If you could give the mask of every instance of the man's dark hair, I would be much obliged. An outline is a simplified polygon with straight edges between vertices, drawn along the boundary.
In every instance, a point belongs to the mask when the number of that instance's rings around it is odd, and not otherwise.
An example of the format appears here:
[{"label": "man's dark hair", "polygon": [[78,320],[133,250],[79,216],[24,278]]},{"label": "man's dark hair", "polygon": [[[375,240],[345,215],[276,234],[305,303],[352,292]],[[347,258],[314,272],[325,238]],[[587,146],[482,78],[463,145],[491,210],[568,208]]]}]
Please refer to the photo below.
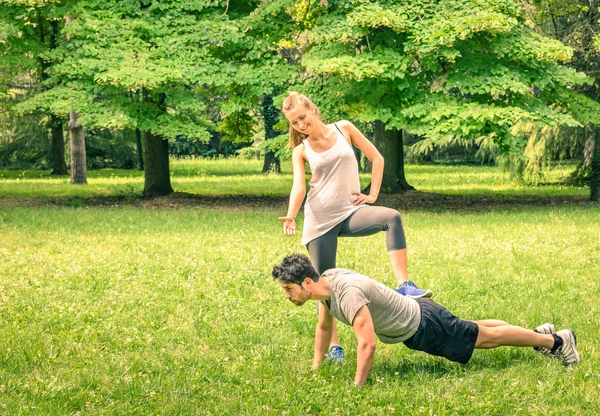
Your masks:
[{"label": "man's dark hair", "polygon": [[312,265],[308,257],[302,254],[292,254],[285,257],[279,265],[274,266],[272,273],[273,279],[285,283],[297,284],[301,286],[304,279],[308,277],[317,282],[320,276]]}]

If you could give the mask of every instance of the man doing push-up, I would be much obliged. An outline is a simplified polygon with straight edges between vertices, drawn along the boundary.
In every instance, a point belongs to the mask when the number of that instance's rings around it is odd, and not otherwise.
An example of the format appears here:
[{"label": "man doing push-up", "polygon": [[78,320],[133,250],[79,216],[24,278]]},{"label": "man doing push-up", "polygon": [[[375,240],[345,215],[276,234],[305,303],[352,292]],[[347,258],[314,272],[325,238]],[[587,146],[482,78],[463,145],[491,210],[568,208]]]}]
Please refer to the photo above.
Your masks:
[{"label": "man doing push-up", "polygon": [[411,349],[422,351],[461,363],[468,363],[475,348],[486,349],[506,346],[532,347],[543,353],[561,359],[566,367],[580,362],[574,331],[567,329],[555,331],[552,323],[543,324],[534,330],[527,329],[494,319],[471,321],[460,319],[429,298],[411,298],[400,295],[393,290],[378,282],[351,270],[337,268],[327,270],[321,276],[317,273],[306,255],[295,254],[287,256],[272,272],[273,278],[279,282],[287,299],[300,307],[308,300],[319,301],[319,316],[315,337],[315,350],[312,368],[317,369],[327,354],[333,326],[334,318],[353,327],[358,342],[357,351],[357,368],[354,383],[361,387],[367,379],[372,365],[376,346],[375,335],[384,343],[393,344],[402,342]]}]

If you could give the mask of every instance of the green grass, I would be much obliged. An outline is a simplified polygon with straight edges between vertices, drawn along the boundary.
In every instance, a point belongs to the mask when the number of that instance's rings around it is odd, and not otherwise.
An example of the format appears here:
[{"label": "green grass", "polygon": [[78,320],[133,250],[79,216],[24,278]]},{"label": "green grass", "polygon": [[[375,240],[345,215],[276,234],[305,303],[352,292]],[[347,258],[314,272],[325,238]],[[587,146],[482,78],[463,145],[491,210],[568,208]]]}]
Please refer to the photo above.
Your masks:
[{"label": "green grass", "polygon": [[548,172],[545,183],[541,186],[534,187],[523,184],[511,179],[509,174],[502,171],[499,167],[483,166],[429,165],[408,165],[406,174],[408,181],[420,191],[438,193],[465,195],[488,195],[492,196],[513,195],[536,195],[540,196],[563,195],[575,195],[584,196],[589,195],[589,188],[564,185],[565,178],[572,172],[574,167],[570,165],[558,166]]},{"label": "green grass", "polygon": [[[568,186],[560,184],[573,168],[568,166],[560,166],[549,173],[548,182],[545,186],[531,187],[516,183],[498,167],[482,166],[406,165],[406,179],[420,191],[447,194],[512,196],[528,195],[583,196],[589,195],[589,188]],[[262,161],[256,160],[220,159],[216,160],[204,159],[171,160],[172,185],[175,191],[204,195],[248,195],[289,196],[292,180],[292,170],[290,161],[282,163],[283,175],[261,175]],[[0,197],[21,198],[26,197],[49,198],[82,197],[118,197],[136,195],[141,195],[144,181],[142,172],[135,170],[121,170],[106,169],[88,172],[88,186],[70,186],[68,177],[51,177],[48,171],[0,171]],[[361,181],[364,187],[369,183],[370,175],[361,175]]]},{"label": "green grass", "polygon": [[[269,278],[271,266],[290,252],[304,252],[298,237],[283,237],[277,217],[282,214],[280,207],[213,209],[202,207],[163,209],[132,207],[111,208],[38,206],[18,208],[19,195],[27,195],[27,184],[11,179],[0,184],[1,193],[14,201],[0,206],[0,415],[118,415],[411,414],[534,414],[538,415],[595,414],[600,406],[599,296],[600,254],[600,207],[596,204],[503,209],[469,212],[402,212],[409,245],[409,275],[419,284],[435,291],[435,299],[457,314],[468,319],[497,318],[530,328],[551,319],[558,328],[571,327],[577,332],[582,362],[570,370],[530,349],[506,348],[476,352],[471,362],[463,366],[407,349],[402,345],[379,345],[369,383],[361,390],[352,388],[357,347],[350,328],[340,325],[340,335],[349,360],[342,366],[326,365],[316,373],[310,372],[315,316],[312,304],[299,308],[286,301],[278,285]],[[382,234],[369,237],[339,240],[338,266],[356,269],[391,286],[394,282]],[[412,175],[430,186],[454,176],[473,177],[482,184],[495,174],[478,167],[442,167],[436,179],[434,168],[413,166]],[[116,180],[104,171],[96,177],[110,194]],[[218,178],[228,171],[227,163],[216,164],[205,176]],[[258,182],[278,178],[244,175],[246,189]],[[89,187],[56,186],[57,192],[86,191]],[[238,174],[246,175],[253,167],[239,165]],[[455,192],[440,186],[440,192]]]}]

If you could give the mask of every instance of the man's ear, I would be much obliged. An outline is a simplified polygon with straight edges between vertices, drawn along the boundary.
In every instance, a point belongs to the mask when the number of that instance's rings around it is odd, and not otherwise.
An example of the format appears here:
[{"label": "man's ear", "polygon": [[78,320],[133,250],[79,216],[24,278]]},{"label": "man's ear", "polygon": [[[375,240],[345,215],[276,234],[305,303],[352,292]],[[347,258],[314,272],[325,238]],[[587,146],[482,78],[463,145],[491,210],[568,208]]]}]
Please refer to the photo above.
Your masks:
[{"label": "man's ear", "polygon": [[307,289],[311,287],[315,282],[310,278],[306,276],[302,283],[302,287],[305,287]]}]

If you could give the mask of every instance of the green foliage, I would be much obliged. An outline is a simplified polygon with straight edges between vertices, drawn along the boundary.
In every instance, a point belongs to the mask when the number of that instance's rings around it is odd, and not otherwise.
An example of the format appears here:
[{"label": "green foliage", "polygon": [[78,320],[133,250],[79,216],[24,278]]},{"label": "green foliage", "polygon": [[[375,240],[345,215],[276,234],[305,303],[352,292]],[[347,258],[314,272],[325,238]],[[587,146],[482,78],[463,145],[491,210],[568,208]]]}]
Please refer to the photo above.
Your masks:
[{"label": "green foliage", "polygon": [[1,131],[0,136],[0,166],[10,169],[49,169],[51,164],[50,154],[51,152],[47,122],[48,120],[38,114],[34,114],[22,117],[17,117],[7,113],[0,124]]},{"label": "green foliage", "polygon": [[466,138],[459,136],[448,136],[443,139],[433,140],[430,138],[421,139],[408,147],[405,156],[409,162],[420,162],[425,160],[430,161],[434,160],[449,161],[458,157],[465,162],[476,161],[482,163],[494,162],[498,156],[498,146],[493,139],[493,135],[485,135],[474,139]]},{"label": "green foliage", "polygon": [[251,142],[253,138],[255,121],[253,116],[247,112],[237,111],[223,118],[217,127],[217,131],[224,133],[223,140],[230,141],[237,144],[247,144]]},{"label": "green foliage", "polygon": [[41,70],[39,58],[49,47],[40,39],[43,33],[47,41],[50,37],[50,27],[46,19],[56,6],[56,2],[39,0],[26,1],[18,0],[1,0],[0,6],[0,92],[5,92],[10,83],[14,83],[19,74],[30,72],[41,79]]},{"label": "green foliage", "polygon": [[582,153],[587,138],[583,128],[565,128],[564,126],[544,127],[531,123],[522,123],[514,127],[515,134],[528,139],[523,154],[513,155],[502,155],[499,160],[501,166],[514,177],[531,185],[537,185],[546,180],[547,172],[552,165],[553,161],[578,158]]},{"label": "green foliage", "polygon": [[[278,55],[269,49],[270,42],[252,42],[254,31],[263,31],[267,28],[259,25],[251,26],[266,12],[277,14],[271,3],[265,10],[257,10],[258,1],[234,2],[168,2],[140,4],[116,1],[77,3],[63,10],[65,14],[76,18],[63,29],[63,40],[56,49],[46,53],[45,57],[56,62],[51,68],[48,83],[55,86],[18,107],[21,112],[31,112],[39,108],[59,115],[74,109],[80,114],[79,122],[84,126],[116,129],[135,128],[173,139],[179,135],[201,140],[209,140],[208,129],[213,123],[206,115],[208,101],[229,91],[238,90],[237,96],[230,95],[223,110],[229,120],[248,108],[248,97],[261,95],[264,85],[270,84],[268,77],[287,74]],[[231,113],[226,106],[239,106],[243,107]],[[241,137],[233,134],[234,141]]]},{"label": "green foliage", "polygon": [[[79,115],[78,122],[89,129],[129,130],[136,129],[176,141],[169,148],[178,155],[228,155],[251,139],[256,121],[252,115],[256,113],[260,96],[293,81],[296,71],[279,53],[279,42],[288,35],[293,25],[287,10],[294,2],[278,0],[266,2],[251,0],[233,2],[225,1],[176,1],[132,3],[127,1],[114,0],[106,2],[67,2],[53,12],[53,19],[74,18],[69,24],[60,25],[60,38],[57,47],[39,53],[30,50],[29,54],[53,64],[46,72],[45,89],[17,106],[16,110],[23,114],[39,111],[63,115],[74,109]],[[44,4],[35,3],[31,9],[32,16],[39,12]],[[210,143],[208,149],[198,142]]]},{"label": "green foliage", "polygon": [[587,114],[600,113],[600,105],[579,96],[567,104],[565,97],[576,95],[572,87],[592,84],[592,79],[562,64],[572,57],[572,49],[556,41],[538,34],[526,25],[524,7],[511,0],[503,0],[492,3],[472,0],[437,2],[423,0],[415,2],[385,1],[362,2],[350,1],[314,4],[319,11],[314,27],[307,30],[308,46],[304,49],[302,62],[308,71],[305,86],[307,92],[326,91],[327,100],[338,100],[337,109],[363,122],[383,121],[387,128],[403,128],[428,140],[427,146],[444,145],[451,142],[493,139],[501,153],[521,153],[526,142],[511,132],[512,127],[522,122],[533,122],[550,126],[576,126],[582,123],[581,107],[589,108]]},{"label": "green foliage", "polygon": [[236,151],[238,158],[245,160],[263,160],[265,153],[265,151],[261,149],[259,142],[254,144],[243,148]]},{"label": "green foliage", "polygon": [[[576,70],[585,72],[593,76],[583,83],[571,85],[571,88],[560,91],[555,102],[556,108],[568,111],[582,126],[600,125],[600,112],[598,111],[599,85],[600,54],[593,46],[594,36],[600,28],[600,22],[598,18],[598,4],[567,0],[543,0],[528,2],[528,16],[537,30],[564,43],[573,48],[573,58],[569,63],[569,73],[562,69],[563,75],[558,74],[563,83],[567,83]],[[510,155],[501,159],[502,165],[510,171],[512,175],[527,183],[537,183],[542,180],[553,160],[568,157],[575,157],[581,161],[572,175],[572,182],[580,184],[584,183],[590,176],[590,157],[586,148],[590,145],[589,136],[583,128],[574,129],[568,126],[552,127],[534,126],[525,124],[518,128],[526,137],[528,142],[523,155]]]},{"label": "green foliage", "polygon": [[175,157],[180,158],[192,157],[213,158],[228,157],[234,155],[243,144],[238,144],[222,140],[222,134],[211,130],[211,138],[209,142],[205,142],[200,140],[190,139],[184,136],[179,136],[174,139],[169,141],[169,154]]},{"label": "green foliage", "polygon": [[285,134],[279,135],[271,139],[260,142],[258,148],[263,152],[270,151],[275,153],[275,156],[283,160],[291,159],[292,151],[288,146],[289,138],[289,134]]},{"label": "green foliage", "polygon": [[89,169],[115,168],[124,169],[133,169],[136,165],[135,138],[133,131],[129,130],[118,131],[100,130],[87,130],[85,142],[86,148],[86,162]]}]

